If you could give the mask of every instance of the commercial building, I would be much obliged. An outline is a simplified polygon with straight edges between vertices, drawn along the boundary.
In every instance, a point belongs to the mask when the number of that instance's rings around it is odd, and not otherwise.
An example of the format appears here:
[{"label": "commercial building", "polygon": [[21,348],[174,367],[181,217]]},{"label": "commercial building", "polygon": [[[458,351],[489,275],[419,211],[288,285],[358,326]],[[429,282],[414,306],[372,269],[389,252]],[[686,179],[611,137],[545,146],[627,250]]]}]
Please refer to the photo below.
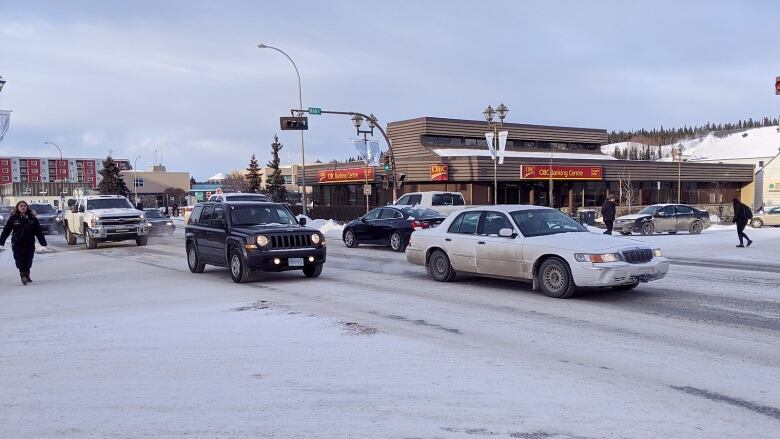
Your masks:
[{"label": "commercial building", "polygon": [[140,202],[145,207],[159,207],[168,206],[175,202],[178,206],[186,203],[186,197],[190,189],[190,172],[175,172],[167,171],[164,165],[151,166],[147,171],[135,170],[121,173],[123,178],[131,193],[130,197],[136,205]]},{"label": "commercial building", "polygon": [[[632,205],[641,205],[677,201],[678,189],[681,202],[695,204],[713,204],[736,196],[751,203],[754,166],[750,164],[725,164],[618,160],[600,152],[600,147],[607,142],[607,131],[602,129],[578,128],[505,123],[501,129],[509,131],[504,164],[497,166],[498,203],[545,205],[572,211],[582,207],[601,206],[608,193],[631,193]],[[492,204],[494,200],[494,166],[485,137],[488,123],[481,121],[423,117],[388,123],[388,134],[392,143],[398,177],[402,182],[400,193],[437,190],[462,192],[468,204]],[[381,168],[367,168],[354,163],[307,165],[307,182],[312,185],[314,204],[334,206],[358,206],[366,204],[362,186],[367,182],[371,186],[370,205],[382,205],[390,200],[391,177]]]}]

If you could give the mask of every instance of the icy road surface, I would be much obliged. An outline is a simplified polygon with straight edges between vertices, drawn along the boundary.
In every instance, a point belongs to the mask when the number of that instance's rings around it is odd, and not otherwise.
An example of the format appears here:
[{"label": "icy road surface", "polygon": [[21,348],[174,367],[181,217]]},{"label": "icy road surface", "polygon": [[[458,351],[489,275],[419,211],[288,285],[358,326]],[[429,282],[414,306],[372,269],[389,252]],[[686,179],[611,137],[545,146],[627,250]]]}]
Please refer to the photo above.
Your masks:
[{"label": "icy road surface", "polygon": [[734,230],[717,228],[700,235],[638,237],[662,247],[675,262],[667,278],[624,293],[592,290],[568,300],[552,300],[522,283],[462,277],[452,284],[433,283],[421,268],[407,265],[403,255],[379,248],[348,249],[332,238],[323,277],[311,281],[298,273],[259,275],[252,284],[234,285],[225,270],[211,267],[196,276],[187,271],[180,228],[173,237],[153,238],[145,249],[128,243],[103,245],[94,251],[65,246],[63,236],[49,236],[55,253],[37,256],[30,286],[21,287],[8,252],[0,253],[0,437],[19,438],[195,438],[477,438],[717,438],[721,437],[778,438],[780,419],[780,229],[747,230],[756,245],[737,250]]}]

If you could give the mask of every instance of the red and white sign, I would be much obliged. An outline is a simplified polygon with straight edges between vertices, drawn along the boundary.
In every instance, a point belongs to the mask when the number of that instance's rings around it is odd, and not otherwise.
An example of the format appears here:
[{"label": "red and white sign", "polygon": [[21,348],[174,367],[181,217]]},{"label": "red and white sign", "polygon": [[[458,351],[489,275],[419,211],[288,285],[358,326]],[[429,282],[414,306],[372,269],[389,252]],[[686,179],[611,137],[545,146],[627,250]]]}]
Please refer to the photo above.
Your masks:
[{"label": "red and white sign", "polygon": [[370,182],[374,180],[374,168],[351,168],[349,169],[325,170],[318,171],[318,184],[340,183],[359,182],[364,182],[367,180]]},{"label": "red and white sign", "polygon": [[430,167],[430,177],[432,181],[448,181],[448,165],[444,164],[431,164]]},{"label": "red and white sign", "polygon": [[603,166],[562,166],[530,165],[521,165],[521,178],[531,180],[603,180]]}]

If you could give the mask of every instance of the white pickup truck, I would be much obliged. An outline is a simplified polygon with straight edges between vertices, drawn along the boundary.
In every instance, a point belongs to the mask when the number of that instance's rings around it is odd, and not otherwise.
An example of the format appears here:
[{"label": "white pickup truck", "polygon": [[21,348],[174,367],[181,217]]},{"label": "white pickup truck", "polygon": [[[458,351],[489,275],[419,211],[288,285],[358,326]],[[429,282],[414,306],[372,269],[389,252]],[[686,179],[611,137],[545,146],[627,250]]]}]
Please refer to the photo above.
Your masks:
[{"label": "white pickup truck", "polygon": [[84,238],[86,248],[95,249],[99,242],[134,240],[138,246],[146,246],[148,241],[149,225],[143,212],[134,208],[127,198],[119,195],[97,195],[81,197],[66,213],[63,220],[67,245],[75,245],[78,238]]},{"label": "white pickup truck", "polygon": [[444,215],[448,215],[453,212],[475,206],[467,206],[462,194],[458,192],[429,191],[425,192],[416,192],[404,194],[395,203],[396,206],[417,206],[432,209]]}]

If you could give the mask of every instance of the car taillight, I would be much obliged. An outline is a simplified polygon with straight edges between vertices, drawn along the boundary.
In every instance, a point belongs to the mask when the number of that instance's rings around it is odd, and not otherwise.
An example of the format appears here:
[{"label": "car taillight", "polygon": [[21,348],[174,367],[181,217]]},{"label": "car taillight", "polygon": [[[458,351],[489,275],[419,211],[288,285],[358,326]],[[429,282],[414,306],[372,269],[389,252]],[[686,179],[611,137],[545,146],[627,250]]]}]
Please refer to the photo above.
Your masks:
[{"label": "car taillight", "polygon": [[427,222],[423,222],[416,220],[412,220],[410,223],[411,227],[415,230],[421,230],[429,227],[429,223]]}]

